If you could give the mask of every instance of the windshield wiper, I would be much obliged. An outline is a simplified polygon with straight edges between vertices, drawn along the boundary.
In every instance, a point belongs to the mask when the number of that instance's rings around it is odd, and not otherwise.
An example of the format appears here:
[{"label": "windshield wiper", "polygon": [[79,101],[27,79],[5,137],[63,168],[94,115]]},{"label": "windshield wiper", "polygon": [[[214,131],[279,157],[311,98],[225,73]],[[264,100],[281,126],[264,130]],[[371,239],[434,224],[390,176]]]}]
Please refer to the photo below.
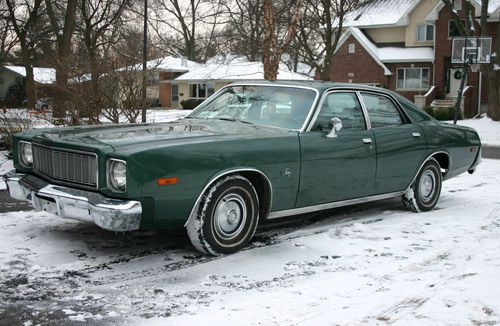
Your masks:
[{"label": "windshield wiper", "polygon": [[221,117],[223,118],[216,118],[219,120],[229,121],[233,122],[237,122],[249,124],[254,124],[248,121],[240,120],[232,118],[227,118]]}]

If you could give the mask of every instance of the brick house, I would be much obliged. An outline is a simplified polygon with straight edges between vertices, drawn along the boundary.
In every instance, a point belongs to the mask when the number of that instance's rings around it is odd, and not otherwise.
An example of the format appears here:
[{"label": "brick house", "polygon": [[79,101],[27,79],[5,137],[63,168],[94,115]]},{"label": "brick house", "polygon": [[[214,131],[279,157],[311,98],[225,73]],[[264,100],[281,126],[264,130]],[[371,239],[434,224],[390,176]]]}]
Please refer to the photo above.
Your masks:
[{"label": "brick house", "polygon": [[[366,6],[346,15],[344,26],[344,30],[333,58],[330,75],[333,81],[369,84],[394,90],[411,100],[416,102],[420,107],[433,106],[437,107],[451,105],[458,94],[462,64],[451,64],[452,38],[459,36],[450,10],[439,0],[375,0]],[[467,86],[464,90],[462,106],[465,117],[472,117],[478,113],[482,103],[487,103],[487,90],[485,78],[481,72],[468,72]],[[495,49],[496,32],[499,21],[500,4],[490,5],[488,20],[488,34],[493,40],[492,49]],[[474,8],[476,19],[476,30],[479,35],[480,4],[474,0],[470,2]],[[465,0],[455,0],[455,9],[460,15],[464,15]]]}]

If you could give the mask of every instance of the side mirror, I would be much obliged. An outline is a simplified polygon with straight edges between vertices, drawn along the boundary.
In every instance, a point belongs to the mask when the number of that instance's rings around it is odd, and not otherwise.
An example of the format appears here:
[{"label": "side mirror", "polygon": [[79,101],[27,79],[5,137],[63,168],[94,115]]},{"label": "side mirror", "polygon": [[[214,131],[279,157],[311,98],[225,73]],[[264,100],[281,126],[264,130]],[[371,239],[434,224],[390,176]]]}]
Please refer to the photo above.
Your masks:
[{"label": "side mirror", "polygon": [[342,122],[339,118],[335,117],[333,117],[330,121],[331,126],[332,124],[332,128],[331,130],[327,135],[326,137],[329,138],[336,138],[337,136],[337,132],[341,130],[342,128]]}]

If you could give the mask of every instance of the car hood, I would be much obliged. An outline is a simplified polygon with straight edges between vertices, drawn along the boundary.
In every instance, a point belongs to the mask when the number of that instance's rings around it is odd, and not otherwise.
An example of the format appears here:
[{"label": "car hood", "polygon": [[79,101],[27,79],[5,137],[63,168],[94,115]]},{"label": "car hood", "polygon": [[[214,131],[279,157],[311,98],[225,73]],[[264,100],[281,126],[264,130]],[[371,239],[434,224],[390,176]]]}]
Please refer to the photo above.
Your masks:
[{"label": "car hood", "polygon": [[147,148],[160,146],[233,139],[240,139],[270,137],[284,135],[298,132],[282,129],[255,125],[233,121],[188,119],[183,119],[178,121],[163,123],[96,126],[84,126],[52,129],[38,132],[34,137],[35,141],[49,145],[59,144],[81,149],[88,148],[99,148],[106,147],[113,150],[139,148]]}]

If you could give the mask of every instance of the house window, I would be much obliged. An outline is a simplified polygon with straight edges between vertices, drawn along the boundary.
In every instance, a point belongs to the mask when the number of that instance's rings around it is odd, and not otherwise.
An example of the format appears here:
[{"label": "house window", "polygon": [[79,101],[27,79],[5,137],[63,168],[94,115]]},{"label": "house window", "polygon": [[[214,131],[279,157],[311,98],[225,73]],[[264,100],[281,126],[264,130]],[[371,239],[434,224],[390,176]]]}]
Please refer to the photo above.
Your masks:
[{"label": "house window", "polygon": [[432,41],[434,38],[434,26],[432,25],[420,25],[418,26],[417,27],[417,41]]},{"label": "house window", "polygon": [[172,102],[176,103],[179,102],[179,89],[178,84],[172,84],[171,87],[171,98]]},{"label": "house window", "polygon": [[159,84],[159,74],[157,73],[153,73],[147,77],[146,82],[147,86],[158,86]]},{"label": "house window", "polygon": [[351,54],[355,52],[355,45],[356,44],[352,43],[348,45],[348,53]]},{"label": "house window", "polygon": [[425,90],[429,88],[429,82],[430,68],[397,68],[397,90]]},{"label": "house window", "polygon": [[[451,20],[449,21],[448,32],[448,36],[449,38],[461,36],[460,30],[456,21],[455,20]],[[466,23],[465,20],[461,20],[461,23],[464,27]]]},{"label": "house window", "polygon": [[453,0],[453,8],[458,11],[462,9],[462,0]]},{"label": "house window", "polygon": [[191,98],[204,99],[208,97],[214,93],[214,84],[212,83],[207,83],[209,84],[202,83],[204,84],[191,84],[190,87],[190,96]]}]

